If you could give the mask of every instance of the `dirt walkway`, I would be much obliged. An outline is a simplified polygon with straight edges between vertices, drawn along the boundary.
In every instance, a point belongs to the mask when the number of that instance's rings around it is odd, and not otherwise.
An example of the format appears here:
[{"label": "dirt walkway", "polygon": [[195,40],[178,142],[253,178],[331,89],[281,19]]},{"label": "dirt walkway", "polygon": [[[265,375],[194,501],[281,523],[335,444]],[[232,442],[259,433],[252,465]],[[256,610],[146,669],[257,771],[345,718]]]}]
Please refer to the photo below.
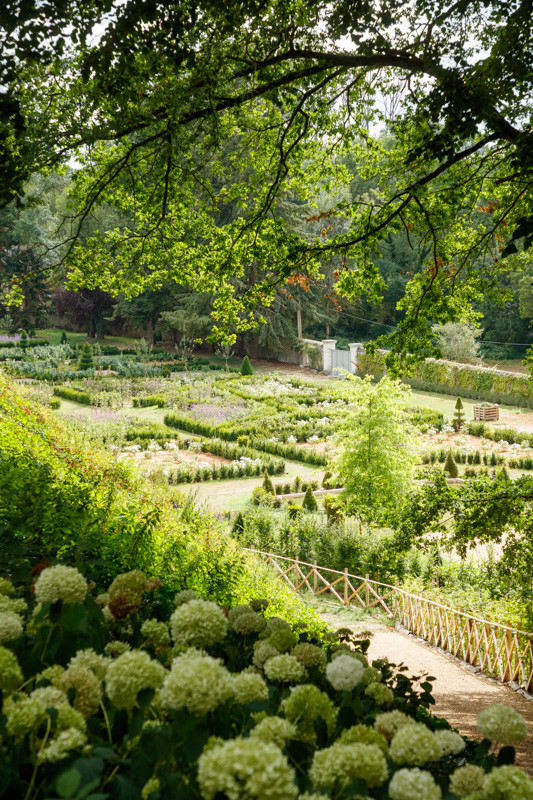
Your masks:
[{"label": "dirt walkway", "polygon": [[[450,656],[446,656],[415,638],[384,626],[373,624],[369,652],[370,660],[385,656],[395,664],[404,663],[409,669],[409,676],[424,673],[435,677],[433,693],[436,702],[433,712],[437,715],[445,718],[464,735],[478,739],[482,738],[476,726],[476,717],[478,712],[495,703],[501,703],[515,708],[526,720],[528,728],[528,739],[516,747],[517,758],[515,762],[533,777],[533,701],[497,682],[473,673]],[[339,622],[328,614],[323,616],[328,623],[339,628]],[[349,626],[358,631],[364,630],[364,624]]]}]

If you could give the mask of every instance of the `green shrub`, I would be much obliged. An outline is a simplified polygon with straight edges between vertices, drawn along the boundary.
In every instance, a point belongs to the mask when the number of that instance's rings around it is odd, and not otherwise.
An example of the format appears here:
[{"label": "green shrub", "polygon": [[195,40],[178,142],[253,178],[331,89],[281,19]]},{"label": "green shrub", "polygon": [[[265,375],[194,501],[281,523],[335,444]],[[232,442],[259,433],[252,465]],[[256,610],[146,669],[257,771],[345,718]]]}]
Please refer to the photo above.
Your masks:
[{"label": "green shrub", "polygon": [[86,343],[83,348],[79,364],[79,369],[83,371],[91,369],[94,369],[95,365],[92,348],[89,343]]},{"label": "green shrub", "polygon": [[317,511],[318,507],[317,503],[310,485],[308,486],[302,503],[302,507],[309,512],[313,512]]},{"label": "green shrub", "polygon": [[253,369],[248,356],[245,356],[241,365],[240,372],[242,375],[247,376],[253,375]]},{"label": "green shrub", "polygon": [[61,401],[57,398],[50,398],[49,402],[49,406],[50,408],[55,410],[59,409],[61,405]]},{"label": "green shrub", "polygon": [[92,397],[88,392],[84,392],[66,387],[54,387],[53,392],[55,396],[64,398],[65,399],[85,405],[91,405]]},{"label": "green shrub", "polygon": [[458,475],[458,469],[453,457],[451,450],[449,450],[446,456],[444,465],[444,469],[448,474],[452,478],[456,478]]}]

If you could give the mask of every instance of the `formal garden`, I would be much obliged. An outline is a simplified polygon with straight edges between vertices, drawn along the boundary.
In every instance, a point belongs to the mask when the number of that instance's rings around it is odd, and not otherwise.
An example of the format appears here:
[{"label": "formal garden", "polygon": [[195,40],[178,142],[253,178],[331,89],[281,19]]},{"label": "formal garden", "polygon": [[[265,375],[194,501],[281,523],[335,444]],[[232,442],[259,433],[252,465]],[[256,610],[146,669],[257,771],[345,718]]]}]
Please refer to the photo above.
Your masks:
[{"label": "formal garden", "polygon": [[[0,23],[0,799],[17,800],[533,800],[530,703],[533,689],[533,306],[532,119],[533,32],[530,0],[301,2],[229,0],[1,0]],[[439,649],[486,679],[454,683],[428,665]],[[373,650],[381,634],[428,651],[403,663],[402,645]],[[443,680],[460,715],[441,703]],[[476,728],[464,722],[475,703]]]}]

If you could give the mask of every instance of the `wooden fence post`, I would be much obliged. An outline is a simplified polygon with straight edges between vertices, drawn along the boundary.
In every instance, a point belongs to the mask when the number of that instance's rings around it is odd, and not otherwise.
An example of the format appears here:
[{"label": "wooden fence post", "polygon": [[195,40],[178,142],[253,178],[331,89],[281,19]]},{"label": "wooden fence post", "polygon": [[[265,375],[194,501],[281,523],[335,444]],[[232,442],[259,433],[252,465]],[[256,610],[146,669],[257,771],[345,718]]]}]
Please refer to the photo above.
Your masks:
[{"label": "wooden fence post", "polygon": [[348,570],[345,566],[344,573],[344,604],[348,606]]},{"label": "wooden fence post", "polygon": [[317,589],[317,571],[316,573],[317,567],[317,563],[315,559],[313,562],[313,590],[315,595],[316,595]]},{"label": "wooden fence post", "polygon": [[365,605],[367,609],[369,606],[369,589],[368,585],[369,575],[368,572],[365,577]]}]

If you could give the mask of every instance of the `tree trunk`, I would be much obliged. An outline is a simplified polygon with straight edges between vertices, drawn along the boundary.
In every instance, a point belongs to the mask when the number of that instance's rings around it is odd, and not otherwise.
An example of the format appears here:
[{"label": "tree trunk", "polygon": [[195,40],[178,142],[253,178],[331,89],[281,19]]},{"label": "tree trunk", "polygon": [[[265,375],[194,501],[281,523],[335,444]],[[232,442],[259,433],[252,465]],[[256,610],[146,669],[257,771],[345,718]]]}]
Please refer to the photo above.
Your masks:
[{"label": "tree trunk", "polygon": [[89,322],[89,326],[88,337],[91,339],[95,339],[96,333],[96,327],[95,320],[94,316],[91,316]]}]

